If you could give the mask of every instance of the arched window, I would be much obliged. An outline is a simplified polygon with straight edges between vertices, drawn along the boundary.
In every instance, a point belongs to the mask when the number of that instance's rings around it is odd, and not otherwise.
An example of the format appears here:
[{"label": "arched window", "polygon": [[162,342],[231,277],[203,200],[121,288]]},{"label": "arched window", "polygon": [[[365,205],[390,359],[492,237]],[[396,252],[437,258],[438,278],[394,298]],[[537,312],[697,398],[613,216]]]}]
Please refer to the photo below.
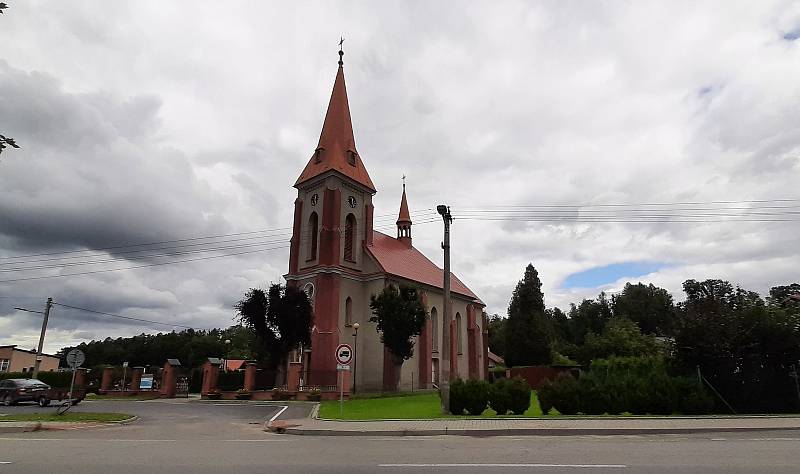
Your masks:
[{"label": "arched window", "polygon": [[352,325],[352,299],[348,296],[345,303],[345,325],[349,326]]},{"label": "arched window", "polygon": [[432,351],[438,351],[438,330],[439,326],[437,308],[433,307],[430,312],[431,325],[432,331],[431,330],[432,338]]},{"label": "arched window", "polygon": [[462,355],[462,326],[461,315],[457,311],[456,316],[456,325],[457,353]]},{"label": "arched window", "polygon": [[354,242],[356,234],[356,220],[353,214],[347,214],[345,226],[345,235],[344,258],[346,261],[355,262],[354,253],[354,248],[355,244]]},{"label": "arched window", "polygon": [[308,260],[312,260],[316,259],[317,251],[318,227],[318,218],[316,212],[312,212],[309,218],[309,241],[310,243]]}]

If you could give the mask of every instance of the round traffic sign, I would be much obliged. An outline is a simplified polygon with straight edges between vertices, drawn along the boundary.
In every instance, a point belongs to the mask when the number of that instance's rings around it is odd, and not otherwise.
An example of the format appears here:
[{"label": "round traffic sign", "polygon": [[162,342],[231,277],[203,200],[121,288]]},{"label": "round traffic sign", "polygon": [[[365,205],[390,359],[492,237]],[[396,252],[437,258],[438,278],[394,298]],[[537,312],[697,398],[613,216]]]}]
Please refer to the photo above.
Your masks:
[{"label": "round traffic sign", "polygon": [[338,363],[345,365],[349,365],[351,361],[353,356],[353,352],[351,346],[348,344],[340,344],[336,349],[335,355]]},{"label": "round traffic sign", "polygon": [[77,349],[73,349],[69,351],[66,357],[67,364],[72,368],[80,367],[85,361],[85,354],[81,350]]}]

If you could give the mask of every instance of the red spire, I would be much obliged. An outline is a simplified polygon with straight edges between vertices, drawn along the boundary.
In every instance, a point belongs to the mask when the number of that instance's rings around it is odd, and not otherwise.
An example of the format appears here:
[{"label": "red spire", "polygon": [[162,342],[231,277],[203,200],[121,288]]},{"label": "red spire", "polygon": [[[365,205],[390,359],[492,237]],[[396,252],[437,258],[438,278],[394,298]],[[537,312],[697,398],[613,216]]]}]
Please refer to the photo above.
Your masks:
[{"label": "red spire", "polygon": [[403,191],[401,201],[400,210],[397,222],[397,224],[405,223],[410,224],[412,223],[408,207],[405,188],[405,184],[403,184]]},{"label": "red spire", "polygon": [[328,108],[321,133],[318,146],[307,165],[295,183],[295,188],[307,181],[328,171],[336,171],[375,192],[376,190],[362,161],[356,149],[349,107],[341,58],[344,53],[340,51],[340,61]]},{"label": "red spire", "polygon": [[403,190],[399,215],[396,223],[397,227],[397,238],[409,248],[412,246],[411,228],[412,224],[408,207],[405,188],[405,176],[403,176]]}]

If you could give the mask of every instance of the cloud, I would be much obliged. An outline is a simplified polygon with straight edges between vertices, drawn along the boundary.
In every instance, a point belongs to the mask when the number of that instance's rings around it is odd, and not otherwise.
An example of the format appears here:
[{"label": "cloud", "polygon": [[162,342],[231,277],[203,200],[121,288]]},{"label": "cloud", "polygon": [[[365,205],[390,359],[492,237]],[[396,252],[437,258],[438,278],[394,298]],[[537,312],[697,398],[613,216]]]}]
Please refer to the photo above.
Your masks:
[{"label": "cloud", "polygon": [[[271,229],[276,231],[227,245],[264,243],[262,252],[189,263],[56,279],[0,283],[0,296],[35,296],[38,300],[0,298],[0,342],[35,341],[37,320],[14,313],[11,307],[52,297],[70,304],[128,316],[200,327],[225,326],[232,322],[232,306],[247,288],[279,280],[287,267],[294,181],[316,146],[336,67],[336,40],[344,33],[346,77],[358,149],[379,191],[374,200],[380,224],[389,231],[398,210],[402,175],[407,175],[415,245],[441,265],[441,224],[431,209],[444,202],[453,208],[453,270],[487,303],[489,312],[504,313],[513,288],[530,261],[538,268],[548,304],[559,306],[623,286],[623,280],[580,289],[563,288],[568,275],[624,262],[661,261],[667,266],[638,278],[667,287],[680,300],[683,279],[721,277],[759,291],[792,280],[800,259],[794,239],[800,229],[796,222],[678,223],[563,223],[473,220],[469,213],[489,206],[707,201],[794,198],[800,169],[798,87],[800,44],[791,38],[800,21],[799,7],[782,1],[715,4],[591,4],[506,2],[499,6],[467,1],[458,9],[431,3],[393,5],[353,2],[345,5],[233,3],[221,10],[199,2],[191,9],[161,2],[71,3],[68,7],[32,1],[16,4],[0,31],[0,127],[24,148],[4,153],[0,165],[0,256],[44,253]],[[98,338],[164,328],[60,309],[53,320],[52,350],[93,333]],[[59,270],[65,272],[158,263],[167,258],[115,249],[83,253],[85,259],[114,259],[116,263]],[[218,250],[184,257],[221,255]]]}]

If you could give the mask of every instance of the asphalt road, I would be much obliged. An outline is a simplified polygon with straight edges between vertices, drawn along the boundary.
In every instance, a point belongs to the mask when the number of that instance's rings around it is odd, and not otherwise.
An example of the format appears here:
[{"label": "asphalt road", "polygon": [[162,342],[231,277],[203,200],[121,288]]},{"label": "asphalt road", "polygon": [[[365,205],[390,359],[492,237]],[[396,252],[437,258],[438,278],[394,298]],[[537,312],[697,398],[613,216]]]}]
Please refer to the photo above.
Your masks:
[{"label": "asphalt road", "polygon": [[[273,434],[262,431],[262,424],[280,409],[278,404],[223,404],[158,401],[152,402],[92,402],[78,407],[86,411],[122,411],[139,415],[142,420],[130,425],[98,429],[24,433],[0,436],[0,473],[52,472],[81,474],[162,472],[177,473],[297,473],[320,472],[343,473],[484,473],[529,472],[557,473],[576,472],[715,473],[800,472],[800,464],[796,459],[800,441],[800,433],[793,431],[711,435],[619,436],[595,437],[379,437],[313,437]],[[285,413],[287,418],[302,416],[310,405],[293,405]],[[0,406],[0,413],[11,411]]]}]

